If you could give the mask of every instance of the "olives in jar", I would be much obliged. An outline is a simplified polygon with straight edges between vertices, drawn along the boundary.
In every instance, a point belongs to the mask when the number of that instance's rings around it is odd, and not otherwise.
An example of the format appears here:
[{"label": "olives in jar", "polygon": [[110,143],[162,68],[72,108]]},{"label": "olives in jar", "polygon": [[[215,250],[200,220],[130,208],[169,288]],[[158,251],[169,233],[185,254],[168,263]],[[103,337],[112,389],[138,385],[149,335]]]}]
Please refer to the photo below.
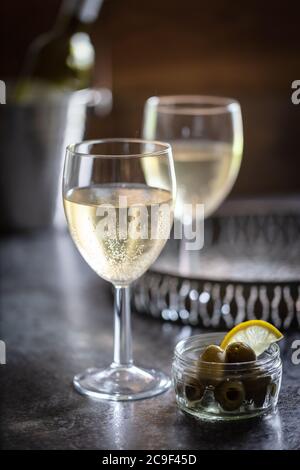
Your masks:
[{"label": "olives in jar", "polygon": [[240,381],[228,379],[228,380],[224,381],[215,388],[214,393],[215,398],[222,408],[226,411],[233,411],[239,409],[245,399],[245,390],[242,382]]},{"label": "olives in jar", "polygon": [[239,342],[233,342],[228,345],[225,351],[225,362],[228,363],[238,363],[255,361],[256,359],[256,355],[253,349],[245,343]]},{"label": "olives in jar", "polygon": [[[180,341],[176,347],[172,367],[173,380],[177,404],[182,411],[198,418],[207,420],[232,420],[245,418],[271,412],[276,406],[280,389],[282,373],[282,367],[279,348],[277,344],[273,344],[262,355],[255,358],[252,350],[247,347],[242,349],[238,344],[238,348],[231,346],[227,349],[224,339],[224,334],[220,333],[203,333]],[[225,344],[224,348],[215,345]],[[226,351],[228,360],[226,362]]]}]

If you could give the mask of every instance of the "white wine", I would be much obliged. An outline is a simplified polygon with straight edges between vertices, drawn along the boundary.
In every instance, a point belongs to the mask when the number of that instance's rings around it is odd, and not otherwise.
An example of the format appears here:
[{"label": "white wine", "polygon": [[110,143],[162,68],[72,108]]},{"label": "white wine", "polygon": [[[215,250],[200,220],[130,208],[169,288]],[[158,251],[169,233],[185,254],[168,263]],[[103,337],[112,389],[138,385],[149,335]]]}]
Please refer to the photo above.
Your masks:
[{"label": "white wine", "polygon": [[181,218],[184,213],[184,204],[204,204],[205,218],[215,211],[228,194],[236,178],[239,169],[240,161],[240,155],[234,155],[233,146],[225,143],[207,142],[202,142],[198,141],[194,142],[175,141],[172,145],[175,164],[175,170],[177,181],[177,194],[175,216]]},{"label": "white wine", "polygon": [[172,221],[173,209],[172,195],[169,191],[136,184],[108,184],[72,189],[64,197],[65,212],[72,237],[80,252],[92,269],[100,276],[118,286],[127,285],[142,275],[157,258],[169,236]]},{"label": "white wine", "polygon": [[[222,202],[229,192],[235,181],[240,166],[241,156],[241,152],[234,151],[234,146],[223,142],[217,142],[194,140],[180,140],[176,141],[171,141],[175,167],[177,186],[175,217],[181,221],[188,210],[183,205],[190,204],[193,206],[192,213],[195,218],[196,204],[204,204],[204,213],[206,217],[213,213]],[[158,165],[157,161],[148,161],[144,166],[147,183],[152,184],[161,185],[168,181],[168,171],[167,166],[162,164]]]}]

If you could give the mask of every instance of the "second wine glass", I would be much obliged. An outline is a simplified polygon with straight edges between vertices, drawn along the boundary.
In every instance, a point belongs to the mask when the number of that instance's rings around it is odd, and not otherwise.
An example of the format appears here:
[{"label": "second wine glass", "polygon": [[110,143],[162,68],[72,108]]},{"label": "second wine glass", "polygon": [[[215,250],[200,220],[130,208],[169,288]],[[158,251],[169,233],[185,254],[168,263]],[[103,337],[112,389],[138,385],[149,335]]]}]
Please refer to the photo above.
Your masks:
[{"label": "second wine glass", "polygon": [[147,100],[144,110],[143,137],[149,139],[161,139],[171,143],[174,157],[177,185],[177,193],[175,213],[175,218],[183,224],[183,236],[180,246],[179,261],[180,271],[187,271],[186,274],[191,274],[190,258],[185,247],[188,240],[184,235],[192,232],[191,225],[197,225],[198,219],[203,218],[198,225],[203,227],[203,219],[208,217],[215,212],[227,196],[236,180],[241,163],[243,147],[243,129],[240,105],[236,100],[228,98],[209,96],[180,95],[176,96],[152,97]]}]

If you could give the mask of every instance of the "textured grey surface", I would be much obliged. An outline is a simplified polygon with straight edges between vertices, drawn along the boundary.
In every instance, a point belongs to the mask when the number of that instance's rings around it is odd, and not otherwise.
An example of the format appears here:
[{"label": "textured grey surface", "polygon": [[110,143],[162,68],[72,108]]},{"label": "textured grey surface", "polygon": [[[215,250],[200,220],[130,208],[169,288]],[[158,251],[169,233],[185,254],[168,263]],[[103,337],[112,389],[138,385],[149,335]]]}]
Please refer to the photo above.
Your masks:
[{"label": "textured grey surface", "polygon": [[[278,413],[274,416],[237,423],[213,424],[202,423],[187,417],[177,409],[172,391],[153,399],[130,403],[97,402],[78,395],[73,389],[71,383],[73,375],[89,366],[108,364],[112,356],[112,300],[109,286],[96,276],[80,257],[67,235],[42,234],[34,236],[16,236],[1,240],[1,313],[0,338],[6,341],[7,349],[7,364],[0,366],[1,420],[1,447],[5,449],[229,449],[300,449],[300,365],[292,366],[290,359],[292,338],[299,337],[299,332],[289,333],[283,344],[284,370],[283,384]],[[159,367],[169,372],[174,345],[182,337],[191,333],[191,328],[168,324],[133,314],[134,346],[135,359],[137,363]]]}]

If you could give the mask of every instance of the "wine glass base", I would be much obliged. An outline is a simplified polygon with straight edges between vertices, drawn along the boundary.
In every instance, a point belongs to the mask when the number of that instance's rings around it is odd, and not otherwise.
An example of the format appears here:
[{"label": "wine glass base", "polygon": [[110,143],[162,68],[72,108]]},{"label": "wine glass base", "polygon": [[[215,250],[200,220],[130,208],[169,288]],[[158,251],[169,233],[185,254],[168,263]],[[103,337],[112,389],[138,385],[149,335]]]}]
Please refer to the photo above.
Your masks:
[{"label": "wine glass base", "polygon": [[118,366],[113,364],[109,367],[104,369],[91,368],[75,376],[73,382],[75,389],[80,393],[97,399],[117,401],[128,401],[148,398],[163,393],[170,387],[171,383],[170,378],[160,371],[152,369],[145,369],[139,368],[133,365],[129,366]]}]

